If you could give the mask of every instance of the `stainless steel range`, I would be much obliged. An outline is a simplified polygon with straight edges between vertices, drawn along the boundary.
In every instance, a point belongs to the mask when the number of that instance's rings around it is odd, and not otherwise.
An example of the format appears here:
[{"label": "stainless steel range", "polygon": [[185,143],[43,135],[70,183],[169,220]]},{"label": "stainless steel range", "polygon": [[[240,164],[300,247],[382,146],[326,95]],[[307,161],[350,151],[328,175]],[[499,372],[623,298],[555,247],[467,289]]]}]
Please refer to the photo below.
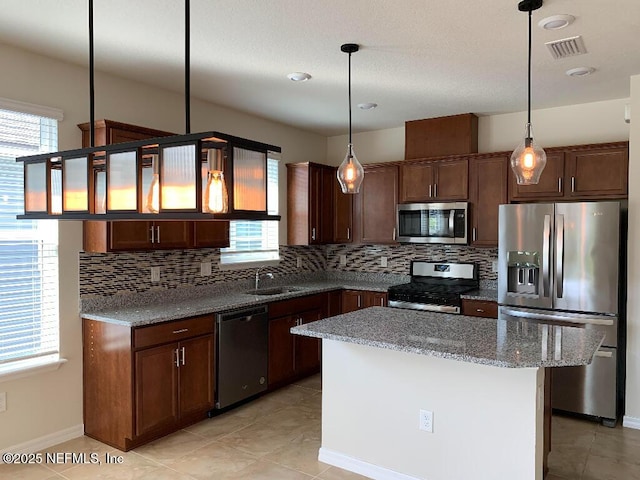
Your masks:
[{"label": "stainless steel range", "polygon": [[461,309],[461,294],[478,289],[479,285],[477,265],[472,263],[454,263],[417,261],[411,261],[411,279],[410,283],[393,286],[388,289],[389,307],[401,308],[459,314]]}]

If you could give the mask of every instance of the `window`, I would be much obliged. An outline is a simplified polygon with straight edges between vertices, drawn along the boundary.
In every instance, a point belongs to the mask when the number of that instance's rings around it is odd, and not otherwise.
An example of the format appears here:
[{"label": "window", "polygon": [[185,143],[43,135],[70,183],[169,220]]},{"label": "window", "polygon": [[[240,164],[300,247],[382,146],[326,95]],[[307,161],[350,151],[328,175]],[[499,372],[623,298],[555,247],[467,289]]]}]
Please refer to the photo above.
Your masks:
[{"label": "window", "polygon": [[[279,261],[279,239],[278,235],[279,221],[230,221],[230,247],[221,249],[221,265],[228,265],[252,263],[263,263],[267,261]],[[267,160],[267,210],[269,214],[277,215],[279,210],[278,203],[278,176],[279,160],[276,153],[269,152]]]},{"label": "window", "polygon": [[16,157],[48,152],[57,150],[57,119],[3,109],[8,104],[0,99],[0,373],[12,370],[18,365],[44,359],[57,359],[59,350],[58,259],[58,241],[57,220],[17,220],[15,216],[23,213],[23,163],[14,161]]}]

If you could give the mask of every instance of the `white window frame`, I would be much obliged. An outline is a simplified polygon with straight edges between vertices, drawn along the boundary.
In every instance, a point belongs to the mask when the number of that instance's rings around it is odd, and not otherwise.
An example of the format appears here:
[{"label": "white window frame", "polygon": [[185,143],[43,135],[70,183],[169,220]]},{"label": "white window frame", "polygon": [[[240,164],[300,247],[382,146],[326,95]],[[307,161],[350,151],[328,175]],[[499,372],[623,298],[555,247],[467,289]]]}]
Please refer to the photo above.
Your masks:
[{"label": "white window frame", "polygon": [[[60,357],[59,298],[59,266],[57,225],[49,223],[57,220],[41,221],[31,235],[18,235],[23,239],[36,239],[44,234],[45,248],[54,249],[52,254],[47,255],[46,262],[55,262],[55,269],[52,276],[48,274],[43,274],[42,281],[50,291],[54,290],[52,297],[55,304],[48,307],[54,312],[50,322],[50,331],[54,333],[54,338],[51,342],[52,347],[46,350],[46,354],[41,354],[34,356],[25,356],[7,360],[0,364],[0,382],[3,382],[58,369],[67,360]],[[63,118],[63,112],[59,109],[22,102],[0,97],[0,110],[5,110],[48,118],[60,122]],[[38,151],[4,148],[2,154],[6,156],[22,156],[57,150],[57,141],[58,129],[56,124],[55,139],[46,146],[41,144]]]}]

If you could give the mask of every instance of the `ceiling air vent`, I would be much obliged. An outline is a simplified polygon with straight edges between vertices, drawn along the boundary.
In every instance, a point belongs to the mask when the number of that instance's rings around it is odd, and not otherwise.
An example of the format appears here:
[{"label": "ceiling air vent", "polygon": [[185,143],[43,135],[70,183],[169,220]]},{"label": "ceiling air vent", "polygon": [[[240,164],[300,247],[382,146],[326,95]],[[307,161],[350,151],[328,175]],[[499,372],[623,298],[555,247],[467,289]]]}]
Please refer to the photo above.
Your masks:
[{"label": "ceiling air vent", "polygon": [[583,40],[581,36],[572,37],[545,43],[552,55],[554,59],[559,59],[583,54],[587,53]]}]

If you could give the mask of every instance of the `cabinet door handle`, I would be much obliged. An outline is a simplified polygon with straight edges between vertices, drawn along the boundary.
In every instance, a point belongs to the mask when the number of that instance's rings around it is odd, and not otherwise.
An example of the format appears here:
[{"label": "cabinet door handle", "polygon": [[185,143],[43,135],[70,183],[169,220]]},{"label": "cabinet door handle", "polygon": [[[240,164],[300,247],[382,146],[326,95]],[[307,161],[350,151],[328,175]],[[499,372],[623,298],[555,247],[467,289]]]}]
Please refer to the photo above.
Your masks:
[{"label": "cabinet door handle", "polygon": [[316,240],[316,228],[314,228],[316,227],[312,228],[312,232],[311,236],[312,240]]},{"label": "cabinet door handle", "polygon": [[484,313],[484,309],[478,308],[477,307],[476,312],[480,313]]},{"label": "cabinet door handle", "polygon": [[179,350],[177,347],[174,351],[175,355],[175,362],[177,368],[178,366],[178,369],[180,365],[179,354]]},{"label": "cabinet door handle", "polygon": [[573,175],[571,178],[571,190],[573,194],[575,191],[575,178]]},{"label": "cabinet door handle", "polygon": [[558,180],[558,192],[561,193],[562,193],[562,177],[559,177]]},{"label": "cabinet door handle", "polygon": [[351,228],[347,227],[347,239],[350,240],[350,229]]},{"label": "cabinet door handle", "polygon": [[472,230],[472,241],[476,241],[477,235],[477,231],[476,227],[473,227]]},{"label": "cabinet door handle", "polygon": [[175,334],[184,333],[184,332],[188,332],[189,329],[188,328],[184,328],[182,329],[175,330],[171,333]]},{"label": "cabinet door handle", "polygon": [[151,238],[151,242],[152,244],[155,243],[155,231],[153,226],[151,226],[150,229]]},{"label": "cabinet door handle", "polygon": [[185,348],[183,345],[181,348],[181,364],[184,365],[185,365]]},{"label": "cabinet door handle", "polygon": [[380,299],[380,306],[385,306],[384,303],[384,299],[382,296]]},{"label": "cabinet door handle", "polygon": [[396,229],[394,226],[392,234],[392,238],[395,242],[396,238]]},{"label": "cabinet door handle", "polygon": [[159,225],[157,226],[156,227],[156,235],[157,243],[161,243],[160,236],[160,229]]},{"label": "cabinet door handle", "polygon": [[361,297],[359,294],[357,297],[357,307],[360,308],[361,306]]},{"label": "cabinet door handle", "polygon": [[434,184],[434,197],[437,197],[438,196],[437,191],[437,184]]},{"label": "cabinet door handle", "polygon": [[432,186],[430,183],[429,188],[429,198],[433,197],[432,196]]}]

